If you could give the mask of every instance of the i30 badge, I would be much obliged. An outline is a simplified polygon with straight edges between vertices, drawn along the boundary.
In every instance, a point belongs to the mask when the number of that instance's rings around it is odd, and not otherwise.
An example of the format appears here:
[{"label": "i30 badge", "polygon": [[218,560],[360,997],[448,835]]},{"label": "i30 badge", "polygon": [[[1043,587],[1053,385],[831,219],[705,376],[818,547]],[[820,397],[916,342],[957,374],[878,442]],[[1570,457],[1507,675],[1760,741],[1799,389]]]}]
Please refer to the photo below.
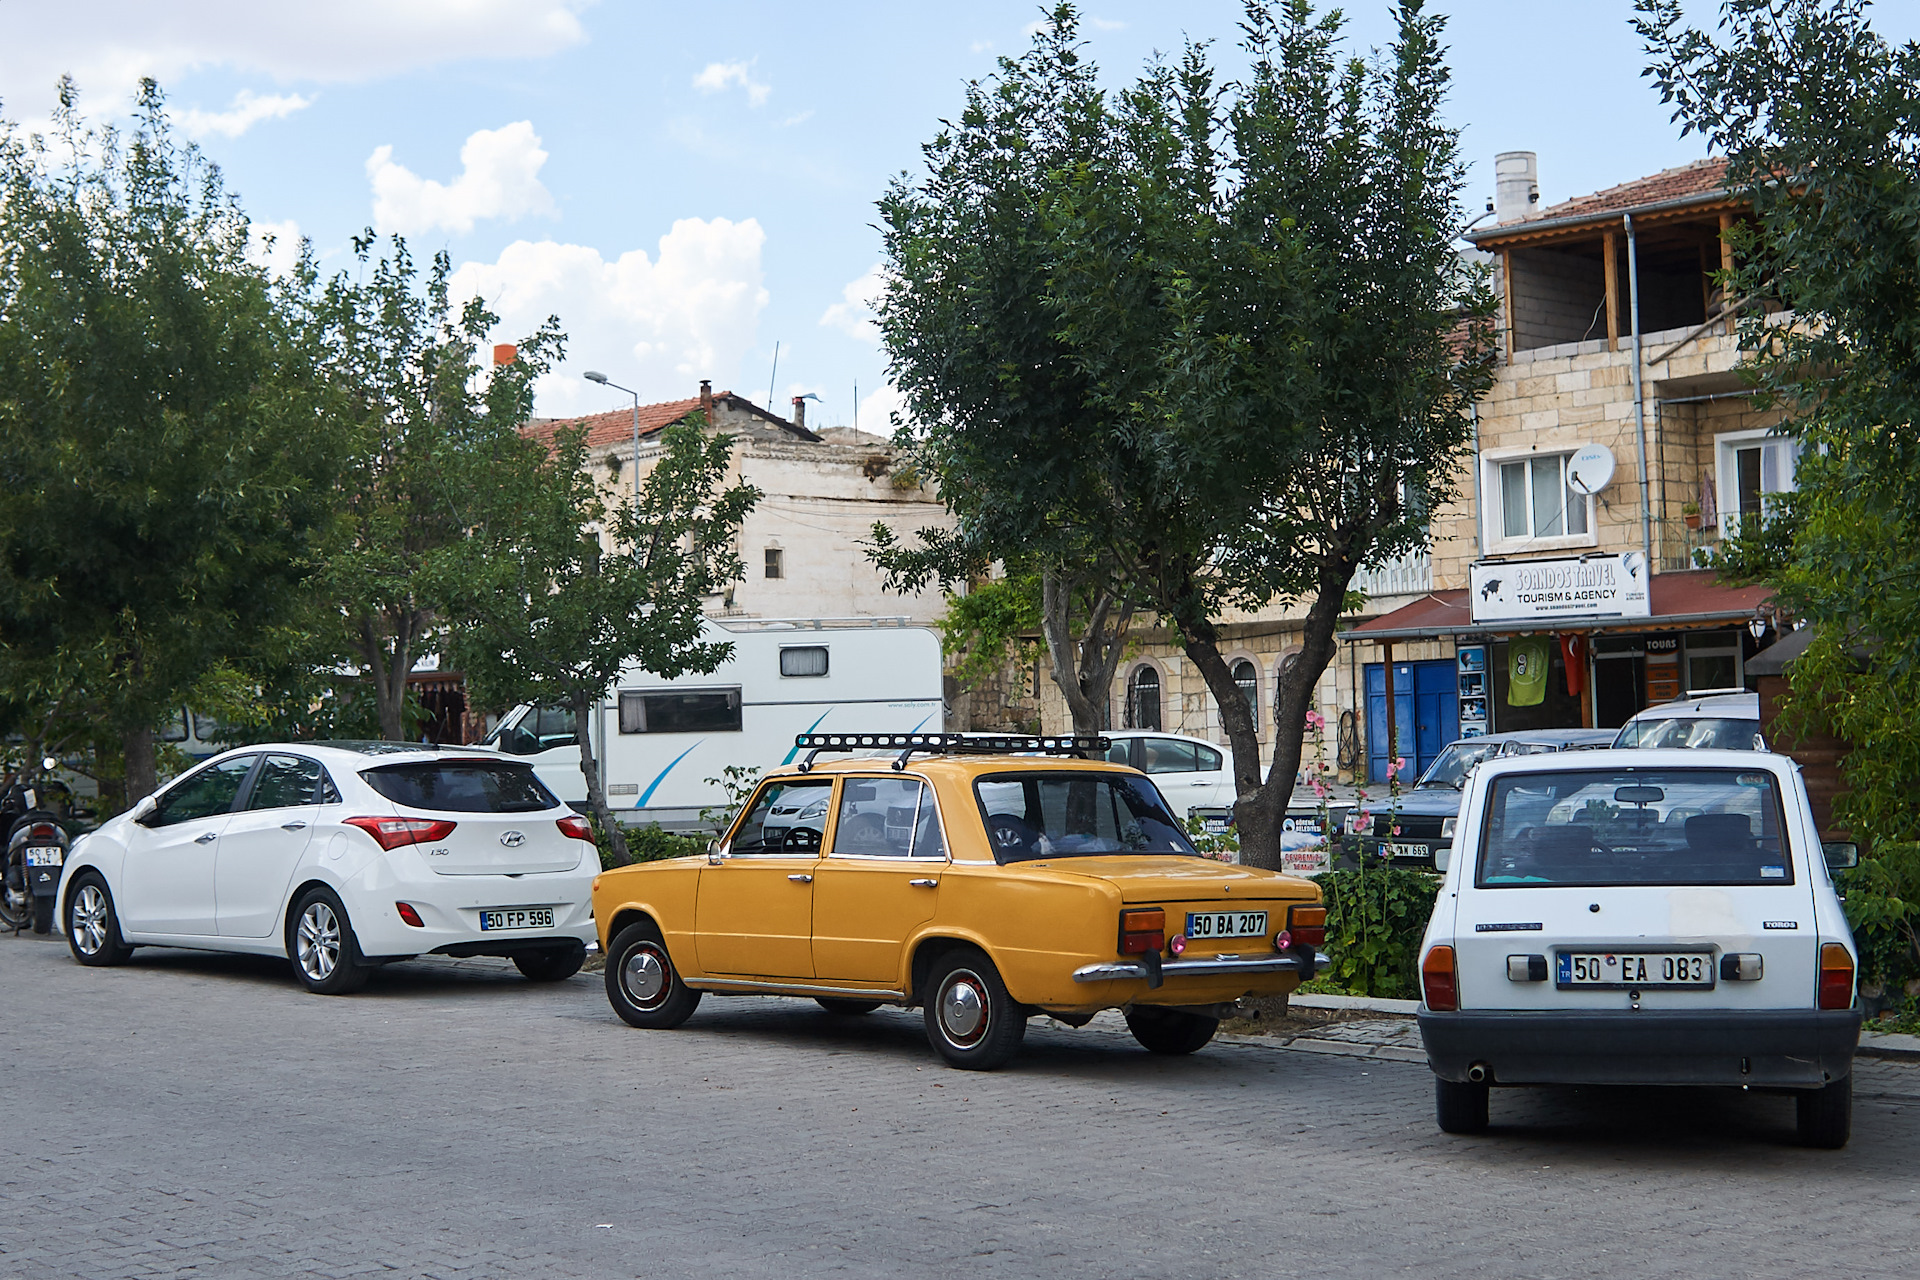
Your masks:
[{"label": "i30 badge", "polygon": [[515,830],[502,833],[499,838],[500,845],[509,848],[517,848],[524,844],[525,836],[522,832]]}]

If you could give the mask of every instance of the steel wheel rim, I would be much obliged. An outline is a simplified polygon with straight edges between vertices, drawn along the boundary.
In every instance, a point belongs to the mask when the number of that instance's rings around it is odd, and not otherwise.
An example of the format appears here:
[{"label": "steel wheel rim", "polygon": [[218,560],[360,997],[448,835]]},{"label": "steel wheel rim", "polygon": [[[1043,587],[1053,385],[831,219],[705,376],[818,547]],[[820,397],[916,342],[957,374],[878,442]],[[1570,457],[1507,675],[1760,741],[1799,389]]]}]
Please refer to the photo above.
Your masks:
[{"label": "steel wheel rim", "polygon": [[636,1008],[649,1011],[661,1007],[672,991],[672,970],[666,954],[653,943],[642,942],[629,952],[621,968],[621,982],[623,991]]},{"label": "steel wheel rim", "polygon": [[298,926],[296,942],[297,960],[304,974],[313,981],[324,981],[334,972],[338,964],[341,947],[341,933],[338,920],[327,903],[317,901],[309,905],[303,912]]},{"label": "steel wheel rim", "polygon": [[74,942],[82,954],[91,956],[99,953],[106,943],[107,934],[106,927],[107,907],[105,896],[96,885],[88,884],[82,887],[76,897],[72,913],[72,927]]},{"label": "steel wheel rim", "polygon": [[957,970],[948,976],[940,991],[937,1002],[936,1018],[944,1039],[956,1048],[967,1049],[977,1045],[986,1035],[991,1023],[989,996],[983,980],[970,970]]}]

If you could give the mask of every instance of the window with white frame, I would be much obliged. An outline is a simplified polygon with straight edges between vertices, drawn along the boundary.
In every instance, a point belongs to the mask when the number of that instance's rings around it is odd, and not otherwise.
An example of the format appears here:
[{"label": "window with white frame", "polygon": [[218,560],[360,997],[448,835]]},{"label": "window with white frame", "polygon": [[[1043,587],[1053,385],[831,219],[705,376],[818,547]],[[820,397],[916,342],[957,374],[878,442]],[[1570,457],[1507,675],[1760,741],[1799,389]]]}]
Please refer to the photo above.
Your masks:
[{"label": "window with white frame", "polygon": [[1797,438],[1762,430],[1716,435],[1716,494],[1720,529],[1725,536],[1735,536],[1744,520],[1773,514],[1776,496],[1794,489],[1800,447]]},{"label": "window with white frame", "polygon": [[1494,540],[1507,543],[1591,537],[1590,497],[1570,488],[1566,481],[1570,453],[1534,454],[1491,461],[1494,504]]}]

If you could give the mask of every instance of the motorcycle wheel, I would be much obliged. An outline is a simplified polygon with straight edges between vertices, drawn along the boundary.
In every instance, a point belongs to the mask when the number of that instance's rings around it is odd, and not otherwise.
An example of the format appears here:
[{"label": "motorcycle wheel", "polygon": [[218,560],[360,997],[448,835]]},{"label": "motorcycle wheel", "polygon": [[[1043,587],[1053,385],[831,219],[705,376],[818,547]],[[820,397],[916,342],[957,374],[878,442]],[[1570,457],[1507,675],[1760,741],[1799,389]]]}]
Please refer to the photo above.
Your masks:
[{"label": "motorcycle wheel", "polygon": [[18,864],[7,866],[3,885],[0,885],[0,924],[17,932],[31,923],[33,907],[32,895],[27,891],[22,870]]}]

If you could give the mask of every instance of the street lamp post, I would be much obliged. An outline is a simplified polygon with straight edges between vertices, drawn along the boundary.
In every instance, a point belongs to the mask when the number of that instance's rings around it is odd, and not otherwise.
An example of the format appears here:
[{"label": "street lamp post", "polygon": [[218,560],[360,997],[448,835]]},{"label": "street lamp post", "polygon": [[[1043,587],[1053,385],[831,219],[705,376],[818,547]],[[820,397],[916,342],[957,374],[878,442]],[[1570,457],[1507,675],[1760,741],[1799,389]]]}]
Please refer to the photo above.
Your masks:
[{"label": "street lamp post", "polygon": [[636,503],[639,496],[640,481],[639,472],[640,453],[639,404],[638,393],[621,385],[612,383],[604,373],[592,370],[584,372],[584,377],[592,382],[625,392],[633,397],[633,490]]}]

